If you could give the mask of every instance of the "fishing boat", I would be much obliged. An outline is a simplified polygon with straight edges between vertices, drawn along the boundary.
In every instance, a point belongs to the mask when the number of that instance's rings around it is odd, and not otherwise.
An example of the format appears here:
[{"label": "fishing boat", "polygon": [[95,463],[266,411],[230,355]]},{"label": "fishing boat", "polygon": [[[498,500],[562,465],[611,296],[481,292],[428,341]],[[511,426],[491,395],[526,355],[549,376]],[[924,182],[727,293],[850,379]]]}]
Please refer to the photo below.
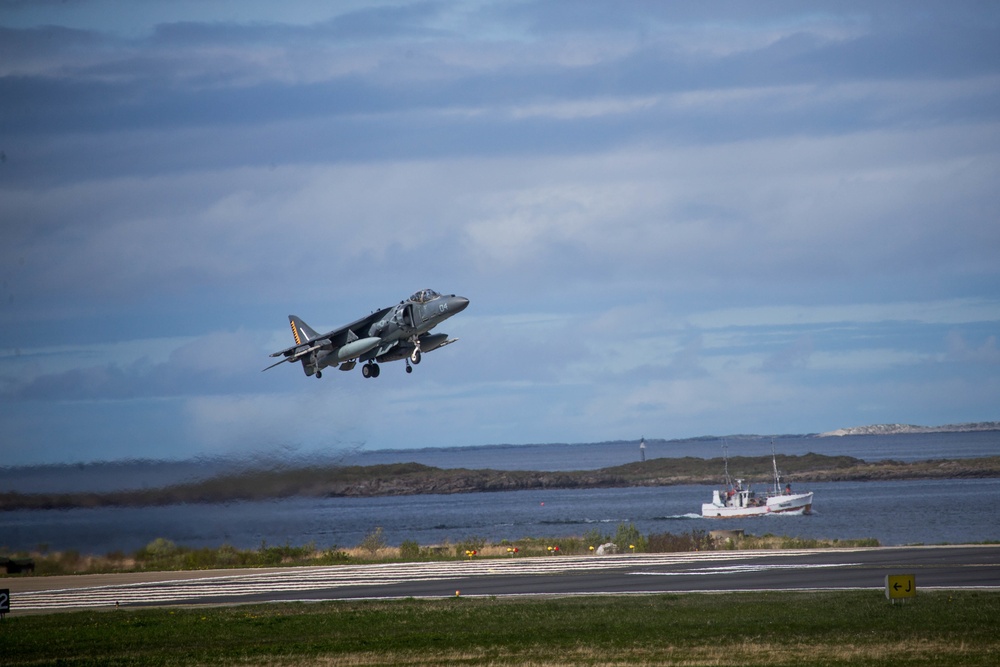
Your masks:
[{"label": "fishing boat", "polygon": [[773,488],[761,494],[751,490],[749,484],[745,485],[743,479],[731,480],[728,470],[728,455],[726,455],[726,488],[713,490],[712,502],[702,504],[702,516],[706,518],[741,518],[780,513],[795,514],[810,514],[813,500],[813,492],[793,493],[789,484],[782,489],[772,442]]}]

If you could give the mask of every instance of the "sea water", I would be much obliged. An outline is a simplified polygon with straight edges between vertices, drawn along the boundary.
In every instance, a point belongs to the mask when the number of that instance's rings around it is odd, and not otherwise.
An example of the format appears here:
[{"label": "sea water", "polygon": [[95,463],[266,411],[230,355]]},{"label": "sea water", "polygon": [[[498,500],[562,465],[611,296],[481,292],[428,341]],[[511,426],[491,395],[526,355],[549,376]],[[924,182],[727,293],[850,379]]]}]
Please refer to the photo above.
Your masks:
[{"label": "sea water", "polygon": [[815,495],[812,515],[774,515],[744,519],[701,519],[700,504],[710,499],[712,487],[701,485],[599,489],[544,490],[370,498],[295,498],[276,501],[132,508],[111,508],[4,512],[0,545],[13,549],[75,550],[84,553],[131,552],[162,536],[189,547],[215,547],[225,543],[241,548],[288,544],[296,546],[312,543],[321,549],[357,546],[377,525],[390,545],[412,540],[423,546],[479,539],[495,542],[529,537],[556,538],[589,534],[613,535],[619,524],[632,524],[645,535],[660,533],[685,534],[693,530],[742,529],[751,534],[834,539],[874,538],[884,545],[956,543],[1000,541],[1000,524],[992,510],[1000,499],[1000,479],[871,482],[831,482],[809,485]]},{"label": "sea water", "polygon": [[[412,540],[423,546],[479,539],[490,541],[578,536],[590,533],[613,535],[619,524],[632,524],[643,534],[667,533],[680,534],[694,530],[741,529],[756,535],[770,534],[801,538],[848,539],[875,538],[883,545],[955,543],[1000,541],[1000,525],[993,510],[1000,501],[1000,478],[874,482],[832,482],[793,486],[795,490],[815,492],[812,515],[777,515],[746,519],[721,520],[700,518],[701,503],[710,501],[713,486],[700,485],[598,489],[535,490],[491,493],[365,498],[294,498],[271,501],[153,507],[15,511],[0,513],[0,546],[12,550],[70,550],[98,554],[139,549],[160,536],[189,547],[292,545],[315,544],[319,549],[357,546],[376,526],[390,545]],[[859,458],[909,460],[1000,455],[1000,432],[909,436],[806,439],[799,443],[775,439],[777,453],[848,454]],[[511,447],[369,453],[366,463],[419,460],[433,466],[435,458],[447,458],[453,464],[445,467],[502,468],[496,462],[517,460],[520,468],[550,470],[606,467],[613,458],[638,460],[637,442],[624,451],[619,443],[606,444],[530,446],[534,453],[527,457]],[[729,441],[730,455],[758,456],[770,454],[770,440]],[[701,442],[680,446],[671,456],[699,455],[708,458],[721,455],[720,444]],[[72,468],[73,485],[80,486],[79,472],[88,466]],[[47,492],[67,481],[49,478]],[[146,462],[129,465],[154,468],[159,464]],[[574,464],[562,468],[568,454]],[[51,466],[44,474],[59,477]]]}]

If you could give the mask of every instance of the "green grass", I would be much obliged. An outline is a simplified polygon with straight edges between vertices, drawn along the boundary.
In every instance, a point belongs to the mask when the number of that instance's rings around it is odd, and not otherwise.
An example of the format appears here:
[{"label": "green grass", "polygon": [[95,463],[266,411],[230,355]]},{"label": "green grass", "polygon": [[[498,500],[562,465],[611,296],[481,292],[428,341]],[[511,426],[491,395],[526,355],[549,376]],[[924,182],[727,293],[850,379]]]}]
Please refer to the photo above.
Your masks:
[{"label": "green grass", "polygon": [[[747,549],[827,548],[877,546],[879,541],[869,538],[838,540],[807,539],[767,534],[763,536],[746,535],[735,539],[715,540],[704,530],[695,530],[679,535],[668,533],[643,535],[631,524],[619,524],[616,533],[604,533],[595,529],[582,536],[572,536],[537,538],[529,537],[492,543],[483,538],[469,537],[457,543],[422,547],[414,541],[408,541],[398,547],[386,545],[379,527],[370,532],[358,546],[345,549],[335,546],[319,550],[313,542],[303,546],[261,544],[258,549],[241,550],[229,545],[195,548],[179,545],[165,538],[158,538],[131,554],[113,552],[102,556],[82,555],[74,551],[49,553],[47,549],[31,552],[11,552],[0,546],[0,562],[7,557],[28,560],[34,564],[33,574],[41,576],[130,572],[220,569],[290,566],[313,566],[386,562],[434,561],[464,559],[468,550],[475,550],[479,558],[509,558],[508,547],[516,547],[519,557],[548,555],[549,546],[557,545],[561,554],[589,554],[591,548],[613,540],[625,552],[634,544],[637,552],[657,553]],[[6,578],[0,570],[0,583]],[[22,573],[10,576],[28,576]]]},{"label": "green grass", "polygon": [[1000,592],[922,592],[907,604],[890,604],[879,590],[812,593],[738,593],[512,600],[495,598],[278,604],[216,608],[186,608],[64,613],[8,617],[0,626],[0,653],[4,665],[359,665],[626,665],[663,664],[704,665],[1000,665],[1000,641],[995,624],[1000,615]]}]

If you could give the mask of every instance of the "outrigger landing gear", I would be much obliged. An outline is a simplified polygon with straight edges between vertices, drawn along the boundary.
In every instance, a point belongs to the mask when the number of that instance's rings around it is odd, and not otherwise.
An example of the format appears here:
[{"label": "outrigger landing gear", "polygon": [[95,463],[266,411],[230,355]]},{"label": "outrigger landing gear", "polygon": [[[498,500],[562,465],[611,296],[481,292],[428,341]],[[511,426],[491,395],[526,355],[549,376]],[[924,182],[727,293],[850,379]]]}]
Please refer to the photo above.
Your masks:
[{"label": "outrigger landing gear", "polygon": [[310,365],[315,369],[315,376],[318,380],[322,377],[322,373],[321,368],[319,362],[319,358],[315,350],[310,353],[308,363]]},{"label": "outrigger landing gear", "polygon": [[377,363],[372,362],[368,362],[362,366],[362,373],[363,377],[368,378],[374,378],[380,376],[380,368]]}]

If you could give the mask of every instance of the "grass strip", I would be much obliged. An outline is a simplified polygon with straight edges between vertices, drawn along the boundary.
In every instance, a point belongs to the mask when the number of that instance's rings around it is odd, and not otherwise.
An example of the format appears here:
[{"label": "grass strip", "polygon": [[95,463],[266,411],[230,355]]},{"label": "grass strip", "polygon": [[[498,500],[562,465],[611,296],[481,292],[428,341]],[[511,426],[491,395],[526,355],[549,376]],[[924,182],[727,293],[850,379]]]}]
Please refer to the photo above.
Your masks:
[{"label": "grass strip", "polygon": [[[171,540],[159,537],[130,555],[118,551],[103,555],[82,555],[75,551],[51,552],[43,544],[34,552],[23,551],[12,553],[0,545],[0,568],[12,560],[18,564],[11,576],[42,575],[97,574],[150,571],[164,571],[365,564],[384,562],[418,562],[463,560],[468,558],[468,551],[474,550],[477,558],[511,558],[515,552],[518,557],[546,556],[553,545],[558,546],[560,554],[573,555],[592,554],[592,548],[610,542],[619,545],[635,545],[638,553],[667,553],[751,549],[805,549],[875,547],[880,545],[874,538],[834,540],[771,535],[756,536],[746,534],[713,536],[707,531],[695,529],[683,534],[660,533],[644,535],[631,524],[621,523],[615,533],[606,533],[594,528],[583,536],[529,537],[492,543],[475,536],[456,543],[421,546],[414,541],[404,541],[399,547],[387,545],[378,526],[357,547],[317,549],[314,543],[301,546],[270,546],[265,543],[258,549],[238,549],[230,545],[194,548],[178,545]],[[0,584],[7,579],[0,569]]]},{"label": "grass strip", "polygon": [[0,626],[0,654],[8,667],[45,664],[78,665],[625,665],[673,664],[706,665],[991,665],[1000,664],[1000,641],[995,622],[1000,616],[1000,593],[985,591],[925,592],[904,604],[890,604],[880,591],[785,592],[558,598],[551,599],[457,598],[438,600],[356,601],[259,605],[216,608],[174,608],[65,613],[8,617]]}]

